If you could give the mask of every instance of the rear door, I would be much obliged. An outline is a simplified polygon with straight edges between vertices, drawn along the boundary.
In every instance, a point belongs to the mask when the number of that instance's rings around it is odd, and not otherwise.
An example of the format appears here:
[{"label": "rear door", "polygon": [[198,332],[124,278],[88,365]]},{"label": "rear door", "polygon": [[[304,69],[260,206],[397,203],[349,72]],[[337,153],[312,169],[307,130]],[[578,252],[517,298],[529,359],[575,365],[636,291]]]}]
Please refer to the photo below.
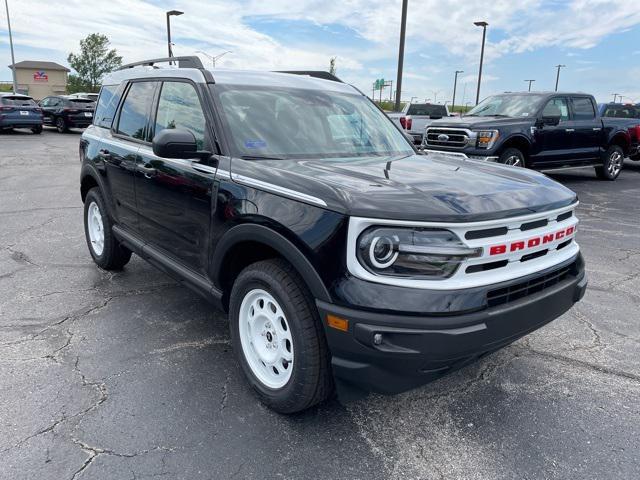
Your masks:
[{"label": "rear door", "polygon": [[41,105],[43,112],[43,122],[48,125],[52,125],[54,123],[53,118],[55,107],[59,100],[57,97],[47,97],[41,101]]},{"label": "rear door", "polygon": [[100,153],[104,163],[117,217],[119,224],[134,232],[139,232],[138,217],[136,203],[134,177],[137,155],[141,147],[151,145],[147,139],[150,114],[154,96],[158,85],[156,81],[134,81],[128,85],[116,119],[108,135],[102,141]]},{"label": "rear door", "polygon": [[[190,160],[161,158],[155,155],[150,144],[144,144],[139,151],[135,183],[141,232],[148,244],[161,250],[192,270],[205,276],[208,263],[209,238],[212,210],[212,199],[216,169],[211,165]],[[200,91],[195,84],[185,80],[168,80],[163,82],[155,104],[155,114],[151,123],[150,138],[165,129],[177,128],[190,130],[196,137],[199,149],[212,151],[212,130],[208,124],[203,108],[205,93]]]},{"label": "rear door", "polygon": [[543,118],[560,114],[561,117],[558,125],[543,125],[536,128],[534,135],[538,146],[531,156],[532,164],[541,166],[554,164],[560,162],[565,162],[572,157],[572,140],[574,129],[570,118],[569,101],[567,97],[563,96],[559,96],[549,99],[541,111],[538,119],[539,121]]},{"label": "rear door", "polygon": [[572,141],[573,158],[577,160],[589,160],[598,159],[600,154],[600,148],[603,143],[603,138],[602,123],[599,118],[596,118],[596,109],[592,98],[588,96],[571,96],[572,128],[574,129]]}]

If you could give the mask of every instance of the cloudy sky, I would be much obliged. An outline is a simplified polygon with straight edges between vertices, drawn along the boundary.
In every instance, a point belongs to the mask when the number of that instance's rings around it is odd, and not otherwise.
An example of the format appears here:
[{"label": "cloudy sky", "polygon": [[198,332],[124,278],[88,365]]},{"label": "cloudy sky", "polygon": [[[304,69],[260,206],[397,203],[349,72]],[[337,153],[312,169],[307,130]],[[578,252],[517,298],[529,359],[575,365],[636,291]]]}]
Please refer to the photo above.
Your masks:
[{"label": "cloudy sky", "polygon": [[[50,60],[66,65],[67,53],[78,50],[79,39],[94,31],[106,34],[126,62],[166,55],[165,10],[178,9],[186,13],[171,20],[175,55],[190,55],[201,50],[213,55],[230,50],[218,63],[218,67],[249,69],[327,69],[330,57],[337,56],[338,76],[369,93],[376,77],[395,81],[401,5],[401,0],[264,0],[258,1],[174,0],[9,0],[16,55],[16,60]],[[560,80],[560,88],[594,93],[600,100],[610,100],[614,91],[640,103],[640,0],[409,0],[403,98],[415,97],[443,101],[451,98],[454,70],[462,70],[456,104],[474,100],[482,30],[472,24],[476,19],[489,22],[481,97],[495,92],[524,90],[527,86],[523,79],[536,79],[533,89],[548,90],[554,88],[556,64],[565,64]],[[10,80],[8,35],[3,4],[0,13],[0,80]]]}]

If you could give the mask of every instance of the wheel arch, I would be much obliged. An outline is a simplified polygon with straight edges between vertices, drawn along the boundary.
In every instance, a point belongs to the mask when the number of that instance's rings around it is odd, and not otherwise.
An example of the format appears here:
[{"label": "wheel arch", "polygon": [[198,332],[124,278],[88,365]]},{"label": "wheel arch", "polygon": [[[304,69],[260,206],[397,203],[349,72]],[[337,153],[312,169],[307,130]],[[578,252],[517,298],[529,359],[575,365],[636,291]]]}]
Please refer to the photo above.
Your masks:
[{"label": "wheel arch", "polygon": [[525,157],[525,161],[528,160],[531,147],[531,143],[526,137],[522,135],[517,134],[509,137],[504,141],[497,152],[498,155],[501,155],[506,149],[511,148],[515,148],[521,151]]},{"label": "wheel arch", "polygon": [[107,209],[107,211],[111,218],[114,218],[113,206],[111,200],[108,196],[109,193],[106,189],[100,174],[90,165],[84,164],[81,170],[80,191],[82,202],[84,203],[87,194],[91,188],[97,187],[101,190]]},{"label": "wheel arch", "polygon": [[217,243],[211,262],[211,272],[214,285],[223,291],[222,305],[227,308],[231,288],[235,279],[242,269],[256,261],[272,258],[282,258],[289,262],[303,279],[314,297],[322,301],[331,302],[330,295],[323,281],[312,264],[297,246],[280,233],[264,225],[250,224],[240,224],[229,229]]},{"label": "wheel arch", "polygon": [[609,143],[609,147],[615,145],[621,147],[625,156],[629,154],[631,144],[629,136],[626,132],[619,131],[614,134]]}]

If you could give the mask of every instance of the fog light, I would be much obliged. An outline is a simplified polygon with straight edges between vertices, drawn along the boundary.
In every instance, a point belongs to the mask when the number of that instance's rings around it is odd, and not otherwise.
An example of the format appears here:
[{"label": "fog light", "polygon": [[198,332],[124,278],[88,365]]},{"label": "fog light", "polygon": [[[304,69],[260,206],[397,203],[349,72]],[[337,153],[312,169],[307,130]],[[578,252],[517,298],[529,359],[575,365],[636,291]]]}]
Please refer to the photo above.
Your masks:
[{"label": "fog light", "polygon": [[374,345],[381,345],[383,340],[382,334],[379,333],[375,333],[377,334],[374,334],[373,341]]}]

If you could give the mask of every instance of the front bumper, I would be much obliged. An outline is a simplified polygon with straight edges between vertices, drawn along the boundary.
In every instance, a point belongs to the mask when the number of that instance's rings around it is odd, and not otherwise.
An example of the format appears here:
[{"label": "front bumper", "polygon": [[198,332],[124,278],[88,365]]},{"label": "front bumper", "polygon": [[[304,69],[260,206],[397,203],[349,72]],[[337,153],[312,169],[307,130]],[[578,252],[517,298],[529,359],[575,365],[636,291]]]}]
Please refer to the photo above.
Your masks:
[{"label": "front bumper", "polygon": [[[436,379],[508,344],[546,324],[564,313],[583,297],[587,284],[582,258],[578,256],[574,261],[571,273],[559,282],[521,298],[496,306],[461,314],[418,316],[414,315],[381,313],[343,307],[319,301],[317,303],[332,354],[332,366],[338,385],[345,383],[363,390],[389,394],[400,393]],[[344,332],[327,326],[327,314],[349,320],[348,331]]]}]

